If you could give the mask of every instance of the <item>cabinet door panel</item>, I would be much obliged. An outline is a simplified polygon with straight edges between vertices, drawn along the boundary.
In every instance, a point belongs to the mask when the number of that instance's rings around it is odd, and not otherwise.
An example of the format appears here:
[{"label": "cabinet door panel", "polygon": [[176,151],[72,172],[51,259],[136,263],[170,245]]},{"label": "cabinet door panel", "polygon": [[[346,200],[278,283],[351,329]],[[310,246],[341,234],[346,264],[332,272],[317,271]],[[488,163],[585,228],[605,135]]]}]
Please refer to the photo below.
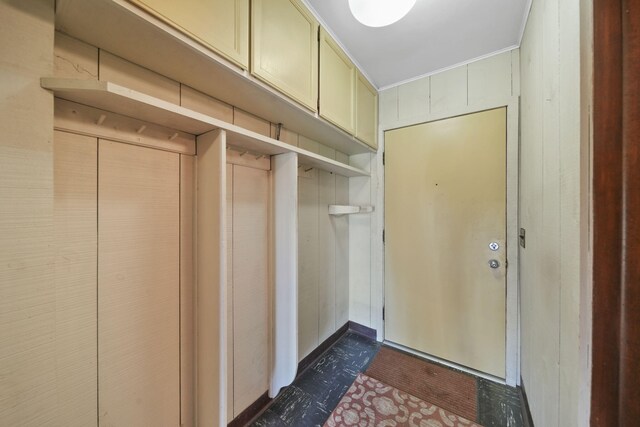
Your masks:
[{"label": "cabinet door panel", "polygon": [[249,0],[131,0],[188,34],[197,40],[212,48],[224,56],[246,69],[248,68],[249,58]]},{"label": "cabinet door panel", "polygon": [[321,28],[320,35],[320,115],[341,128],[351,134],[355,134],[355,98],[356,68],[337,43],[327,34],[325,30]]},{"label": "cabinet door panel", "polygon": [[180,425],[180,208],[180,181],[179,154],[107,141],[100,139],[98,162],[98,385],[100,425],[134,426],[151,425]]},{"label": "cabinet door panel", "polygon": [[378,113],[378,97],[377,92],[362,74],[358,72],[356,88],[356,137],[373,148],[377,148],[377,135]]},{"label": "cabinet door panel", "polygon": [[318,23],[305,7],[298,0],[252,0],[252,74],[314,111],[317,111],[318,85],[318,43],[317,39]]}]

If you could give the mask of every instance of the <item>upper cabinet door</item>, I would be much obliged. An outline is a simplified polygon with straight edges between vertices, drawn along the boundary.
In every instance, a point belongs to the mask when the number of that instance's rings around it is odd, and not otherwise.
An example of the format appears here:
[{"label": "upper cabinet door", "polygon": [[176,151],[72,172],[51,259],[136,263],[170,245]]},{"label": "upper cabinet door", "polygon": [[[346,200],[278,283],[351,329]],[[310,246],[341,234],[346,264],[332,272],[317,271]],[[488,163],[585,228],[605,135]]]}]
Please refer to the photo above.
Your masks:
[{"label": "upper cabinet door", "polygon": [[251,70],[252,74],[314,111],[317,111],[318,85],[318,46],[317,33],[319,24],[302,3],[297,0],[252,0],[252,59]]},{"label": "upper cabinet door", "polygon": [[249,60],[249,0],[129,0],[139,5],[220,54],[243,68],[248,70]]},{"label": "upper cabinet door", "polygon": [[321,27],[320,34],[320,89],[319,103],[321,116],[354,136],[356,121],[355,113],[356,79],[356,68],[337,43]]},{"label": "upper cabinet door", "polygon": [[377,91],[360,72],[357,73],[356,94],[356,137],[363,142],[374,148],[377,148],[378,103],[378,98]]}]

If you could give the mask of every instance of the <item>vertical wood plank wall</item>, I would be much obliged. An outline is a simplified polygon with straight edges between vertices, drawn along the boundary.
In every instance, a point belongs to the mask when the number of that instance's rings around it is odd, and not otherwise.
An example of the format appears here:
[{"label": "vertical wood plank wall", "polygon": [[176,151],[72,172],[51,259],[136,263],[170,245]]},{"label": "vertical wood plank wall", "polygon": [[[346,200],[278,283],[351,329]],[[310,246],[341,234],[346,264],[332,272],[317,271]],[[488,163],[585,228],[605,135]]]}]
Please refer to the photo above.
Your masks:
[{"label": "vertical wood plank wall", "polygon": [[180,161],[180,340],[181,424],[185,427],[193,427],[195,423],[195,289],[195,238],[194,234],[195,228],[195,185],[196,161],[195,157],[180,154]]},{"label": "vertical wood plank wall", "polygon": [[[350,250],[349,230],[352,219],[345,217],[328,217],[327,204],[340,203],[346,204],[350,201],[349,183],[355,180],[312,169],[308,173],[299,168],[301,174],[300,183],[300,217],[299,264],[300,312],[306,314],[299,318],[299,357],[302,358],[336,330],[348,321],[350,309],[353,305],[349,303],[349,281],[355,278],[349,273],[351,263],[349,257],[366,258],[369,270],[369,251],[364,248],[358,251]],[[112,81],[172,102],[178,101],[183,106],[244,127],[265,135],[276,137],[276,127],[268,122],[147,69],[143,68],[56,31],[55,48],[55,76],[89,79],[99,78]],[[350,157],[282,127],[280,134],[280,140],[349,164]],[[369,287],[368,274],[356,276],[362,287]],[[368,318],[359,322],[369,325]],[[370,222],[363,214],[361,221]],[[364,204],[372,204],[368,196]],[[233,346],[233,338],[229,337],[229,344]],[[230,264],[228,274],[233,275]],[[228,384],[230,394],[233,386]]]},{"label": "vertical wood plank wall", "polygon": [[[299,224],[298,250],[299,254],[298,303],[298,326],[299,330],[298,357],[300,361],[332,334],[349,320],[349,290],[348,286],[349,270],[348,254],[349,242],[349,217],[328,216],[328,204],[348,203],[348,187],[350,179],[332,174],[328,172],[314,169],[309,170],[303,166],[299,170],[298,188]],[[347,157],[341,153],[323,146],[302,136],[298,136],[298,146],[347,163]]]},{"label": "vertical wood plank wall", "polygon": [[[39,282],[33,278],[53,279],[55,274],[53,246],[46,238],[54,229],[53,153],[49,142],[53,131],[51,95],[39,88],[39,77],[50,75],[89,79],[109,79],[150,94],[244,126],[265,135],[275,136],[275,127],[267,122],[143,68],[60,33],[55,33],[55,48],[54,52],[53,5],[42,1],[29,12],[13,10],[6,14],[32,32],[27,39],[34,38],[33,52],[41,52],[38,57],[52,57],[50,62],[27,59],[28,64],[34,65],[33,76],[28,76],[22,64],[15,78],[29,78],[34,92],[20,102],[34,101],[34,106],[25,107],[26,114],[23,123],[33,123],[34,111],[42,116],[28,145],[18,139],[29,125],[16,132],[16,145],[6,158],[12,160],[3,171],[9,171],[11,175],[20,177],[19,186],[28,181],[31,188],[43,192],[41,196],[20,190],[22,201],[27,196],[29,203],[12,203],[14,210],[29,205],[29,212],[18,214],[14,211],[10,218],[22,218],[30,224],[38,224],[38,241],[21,240],[30,253],[40,254],[32,269],[1,271],[14,281],[26,280],[18,298],[28,302],[31,285]],[[313,318],[308,319],[311,329],[301,331],[300,340],[309,344],[298,356],[303,357],[327,337],[349,320],[349,291],[348,287],[349,263],[349,218],[328,217],[328,204],[349,202],[349,179],[313,169],[307,172],[301,171],[300,182],[310,179],[300,195],[306,194],[313,211],[306,222],[305,228],[318,236],[316,240],[300,249],[301,262],[300,269],[308,271],[307,289],[313,297],[303,303],[303,312],[313,314]],[[39,367],[28,372],[19,370],[17,366],[22,364],[23,356],[17,359],[9,353],[0,355],[7,361],[1,369],[12,368],[3,378],[20,375],[20,384],[27,378],[33,378],[30,400],[16,395],[19,401],[0,412],[0,419],[4,423],[26,425],[43,425],[43,420],[50,420],[53,414],[63,414],[56,408],[64,406],[64,379],[56,379],[52,363],[57,351],[65,351],[54,344],[55,331],[50,328],[56,315],[54,305],[57,291],[49,286],[50,293],[43,293],[39,286],[33,300],[34,304],[49,304],[53,309],[41,318],[43,345],[51,347],[48,359],[42,359],[42,346],[32,355],[39,358],[40,363],[29,362],[29,366]],[[159,386],[156,391],[161,396],[155,403],[165,418],[180,420],[187,426],[193,423],[192,412],[187,403],[195,391],[194,384],[187,380],[195,367],[196,356],[184,350],[191,345],[187,337],[180,342],[180,332],[187,335],[193,328],[193,320],[184,314],[192,310],[194,301],[186,297],[192,287],[194,273],[190,265],[179,269],[174,267],[175,278],[184,287],[175,289],[177,306],[165,307],[181,318],[180,325],[164,325],[175,342],[169,358],[180,363],[160,382],[175,383],[171,388],[176,396],[162,395],[168,388]],[[187,187],[177,185],[173,192],[176,202],[174,240],[181,253],[188,257],[194,243],[188,239],[189,230],[194,228],[193,218],[188,218],[185,209],[180,209],[177,203],[181,200],[187,203],[195,197]],[[347,163],[350,159],[345,155],[282,128],[281,140]],[[175,154],[167,154],[175,158],[176,183],[187,179],[195,173],[193,159]],[[118,405],[117,385],[105,381],[101,386],[103,406]],[[19,337],[2,335],[0,339],[8,345],[2,348],[9,349]],[[3,28],[15,35],[24,34],[21,29],[8,22]],[[102,339],[117,338],[127,340],[126,334],[109,333],[105,329]],[[38,403],[40,410],[22,410],[21,402]],[[9,228],[4,233],[5,237],[17,233],[16,223],[6,223]],[[22,166],[29,166],[27,174],[19,172],[21,158],[29,160]],[[103,353],[103,369],[110,369],[108,353]],[[247,400],[231,412],[237,415],[250,400],[247,394]],[[46,19],[30,24],[32,12]],[[124,240],[112,242],[113,251],[120,245],[130,246]],[[43,166],[32,170],[34,159],[41,159]],[[109,318],[109,310],[103,305],[101,311],[105,320]],[[10,294],[1,302],[14,306]],[[110,304],[107,294],[98,299],[104,304]],[[11,106],[9,117],[16,118],[15,105]],[[82,399],[89,401],[95,394],[82,394]],[[104,351],[110,346],[104,341],[98,351]],[[85,411],[84,405],[77,405],[75,411]],[[178,392],[181,396],[183,407],[181,413],[179,402]],[[163,366],[171,362],[167,359],[158,362]],[[33,318],[25,327],[33,328]],[[189,359],[189,363],[180,362],[180,358]],[[18,57],[27,53],[21,48]],[[98,411],[97,399],[93,410]],[[53,385],[59,382],[60,390]],[[240,392],[230,389],[233,395]],[[9,147],[3,142],[2,149]],[[172,298],[167,297],[160,305]],[[96,363],[93,369],[100,370]],[[115,409],[108,413],[121,412]],[[8,36],[2,40],[13,40]],[[31,214],[36,213],[38,221]],[[39,245],[40,251],[33,244]],[[107,231],[106,223],[103,232]]]},{"label": "vertical wood plank wall", "polygon": [[180,424],[180,333],[179,329],[180,257],[179,226],[180,154],[100,140],[99,149],[98,207],[99,211],[98,232],[98,354],[99,416],[101,425],[147,424],[160,425],[168,423],[175,425]]},{"label": "vertical wood plank wall", "polygon": [[227,168],[232,170],[232,184],[227,186],[232,190],[232,203],[226,207],[232,212],[231,267],[232,283],[228,299],[231,303],[226,306],[232,310],[233,349],[227,366],[233,366],[233,371],[228,370],[228,381],[233,381],[233,393],[228,398],[233,400],[233,414],[234,418],[260,397],[269,387],[270,320],[269,309],[270,298],[269,235],[269,212],[270,184],[269,171],[257,168],[228,164]]},{"label": "vertical wood plank wall", "polygon": [[521,290],[521,327],[522,375],[535,425],[549,426],[586,425],[585,406],[580,406],[580,394],[589,389],[587,377],[581,368],[584,358],[588,359],[588,341],[580,335],[580,324],[590,320],[590,305],[580,307],[584,293],[590,293],[586,261],[589,242],[589,161],[590,67],[581,65],[581,55],[592,56],[590,33],[590,19],[583,20],[588,14],[589,2],[545,0],[534,0],[521,47],[522,68],[521,79],[521,226],[527,229],[527,245],[521,252],[520,286]]},{"label": "vertical wood plank wall", "polygon": [[54,0],[30,0],[18,2],[0,2],[0,40],[2,79],[0,87],[0,126],[3,133],[0,139],[0,288],[0,311],[2,315],[0,333],[0,425],[15,426],[39,426],[55,424],[59,413],[57,384],[60,379],[57,369],[56,358],[60,356],[56,348],[56,293],[54,275],[54,245],[53,122],[52,95],[40,87],[40,77],[53,73]]},{"label": "vertical wood plank wall", "polygon": [[56,353],[58,380],[58,405],[59,411],[58,424],[77,427],[96,425],[98,416],[97,395],[98,391],[97,352],[97,172],[97,139],[63,132],[54,132],[54,206],[56,257],[55,261],[56,317]]}]

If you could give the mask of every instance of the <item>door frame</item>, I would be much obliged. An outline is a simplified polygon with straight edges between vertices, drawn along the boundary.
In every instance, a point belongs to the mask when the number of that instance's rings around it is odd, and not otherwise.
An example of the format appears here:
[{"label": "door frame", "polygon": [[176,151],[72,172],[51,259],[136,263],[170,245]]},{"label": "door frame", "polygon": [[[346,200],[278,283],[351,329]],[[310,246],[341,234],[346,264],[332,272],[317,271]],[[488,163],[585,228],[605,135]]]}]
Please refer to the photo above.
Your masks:
[{"label": "door frame", "polygon": [[640,109],[638,102],[640,95],[640,76],[637,71],[640,66],[640,9],[637,2],[626,0],[595,0],[593,4],[593,151],[592,198],[593,208],[592,227],[593,239],[592,270],[593,274],[590,421],[590,426],[633,425],[640,415],[640,391],[638,374],[640,367],[640,301],[640,271],[637,260],[640,255],[640,220]]},{"label": "door frame", "polygon": [[[519,324],[520,320],[519,299],[519,244],[518,240],[519,220],[518,216],[519,206],[519,95],[436,113],[430,113],[397,122],[392,125],[379,124],[378,135],[379,143],[375,177],[377,181],[375,198],[377,207],[377,221],[372,222],[373,246],[373,259],[379,259],[378,263],[373,262],[372,293],[371,297],[372,311],[372,326],[377,330],[378,340],[384,341],[384,324],[383,313],[385,297],[385,248],[382,238],[385,225],[384,171],[383,156],[385,149],[384,132],[391,130],[476,113],[488,110],[505,107],[507,111],[507,193],[506,209],[507,218],[506,225],[507,258],[509,265],[507,271],[506,284],[506,377],[504,382],[511,386],[520,385],[520,343]],[[454,364],[456,368],[479,375],[479,373]],[[492,380],[503,381],[491,376],[486,376]]]}]

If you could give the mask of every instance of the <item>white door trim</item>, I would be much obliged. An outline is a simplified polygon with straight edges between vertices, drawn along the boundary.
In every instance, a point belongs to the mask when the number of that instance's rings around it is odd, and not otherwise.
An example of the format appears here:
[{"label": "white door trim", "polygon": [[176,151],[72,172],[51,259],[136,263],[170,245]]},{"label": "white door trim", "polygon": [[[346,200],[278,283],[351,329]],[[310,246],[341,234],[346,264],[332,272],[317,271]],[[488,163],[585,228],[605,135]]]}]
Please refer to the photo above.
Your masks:
[{"label": "white door trim", "polygon": [[379,144],[376,167],[372,169],[372,177],[376,190],[376,209],[374,216],[376,220],[372,222],[372,289],[371,299],[372,305],[371,319],[372,327],[377,330],[378,341],[384,341],[384,325],[383,314],[385,286],[384,281],[384,270],[385,250],[382,238],[384,227],[384,178],[383,155],[385,148],[384,132],[390,130],[503,107],[507,107],[507,231],[507,253],[508,267],[507,271],[506,320],[506,384],[513,386],[520,384],[519,283],[519,253],[518,230],[519,219],[518,215],[519,201],[519,97],[515,96],[439,113],[423,115],[391,124],[379,124],[378,137]]}]

